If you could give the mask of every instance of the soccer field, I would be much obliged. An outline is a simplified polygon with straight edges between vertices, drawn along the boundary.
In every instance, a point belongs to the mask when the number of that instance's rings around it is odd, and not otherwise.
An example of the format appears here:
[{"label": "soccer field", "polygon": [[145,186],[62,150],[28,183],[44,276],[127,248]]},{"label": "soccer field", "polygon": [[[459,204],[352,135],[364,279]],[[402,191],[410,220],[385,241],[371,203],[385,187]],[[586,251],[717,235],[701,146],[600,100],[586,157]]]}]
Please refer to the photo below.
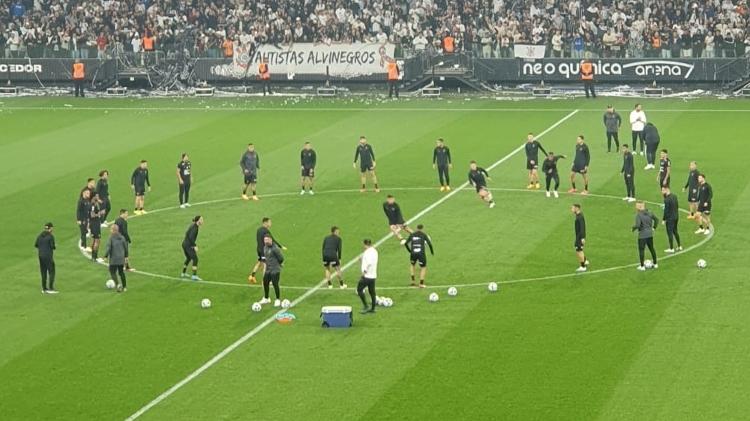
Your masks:
[{"label": "soccer field", "polygon": [[[635,205],[623,202],[622,155],[606,152],[602,113],[611,102],[624,119],[620,140],[630,144],[629,113],[636,99],[496,101],[464,98],[391,102],[367,100],[221,99],[4,99],[0,106],[0,216],[3,221],[0,249],[0,420],[114,420],[135,417],[157,420],[497,419],[614,420],[746,420],[750,411],[750,290],[747,285],[750,190],[743,153],[750,127],[750,103],[742,100],[642,100],[648,119],[656,124],[673,163],[672,187],[685,210],[688,162],[695,159],[714,189],[712,236],[695,235],[695,223],[681,214],[680,231],[685,251],[666,258],[667,238],[662,226],[654,233],[660,268],[637,272],[636,234],[631,233]],[[76,199],[87,179],[108,168],[114,218],[119,208],[133,209],[130,175],[141,159],[148,159],[153,191],[146,196],[147,215],[130,217],[131,263],[139,272],[128,274],[128,292],[119,294],[106,289],[107,269],[86,259],[77,248]],[[358,261],[344,271],[349,290],[322,288],[321,242],[333,224],[342,228],[343,263],[358,258],[363,237],[379,242],[378,294],[393,298],[394,306],[363,316],[353,287],[360,276]],[[250,305],[261,298],[262,289],[245,279],[255,261],[255,232],[264,216],[273,218],[272,234],[288,248],[281,283],[283,296],[293,301],[294,324],[276,324],[271,305],[252,313]],[[381,204],[392,193],[413,226],[421,222],[434,243],[425,290],[409,288],[409,254],[390,234]],[[546,149],[569,156],[560,162],[561,194],[558,200],[527,188],[523,145],[527,132],[535,132]],[[55,223],[58,295],[41,295],[34,239],[47,221]],[[577,134],[584,134],[592,154],[590,196],[565,194]],[[359,135],[366,135],[376,154],[381,193],[361,193],[352,160]],[[198,240],[202,283],[178,279],[184,257],[180,244],[193,216],[205,217]],[[238,162],[248,142],[254,142],[261,158],[257,203],[240,200],[242,181]],[[636,157],[636,194],[661,219],[661,198],[655,171],[643,171],[644,158]],[[591,262],[589,273],[577,275],[571,204],[581,203],[587,222],[586,253]],[[299,196],[299,152],[304,141],[311,141],[318,155],[315,195]],[[465,183],[470,159],[489,169],[497,207],[489,209]],[[452,193],[441,193],[431,159],[437,137],[444,138],[453,155]],[[190,153],[194,177],[190,209],[178,208],[175,168],[182,152]],[[356,310],[352,329],[321,329],[320,308],[327,305],[350,305]],[[212,309],[199,308],[203,297],[212,300]],[[492,280],[500,285],[497,294],[486,290]],[[459,289],[456,298],[446,294],[450,285]],[[434,291],[441,296],[436,304],[426,298]],[[705,270],[695,267],[701,257],[709,263]]]}]

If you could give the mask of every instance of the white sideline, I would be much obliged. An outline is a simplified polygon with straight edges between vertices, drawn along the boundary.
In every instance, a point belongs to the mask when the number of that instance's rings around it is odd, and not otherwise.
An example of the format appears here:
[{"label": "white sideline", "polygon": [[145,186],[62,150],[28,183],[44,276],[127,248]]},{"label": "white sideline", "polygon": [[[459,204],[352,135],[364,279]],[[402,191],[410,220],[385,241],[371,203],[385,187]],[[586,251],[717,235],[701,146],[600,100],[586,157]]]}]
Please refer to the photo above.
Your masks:
[{"label": "white sideline", "polygon": [[[168,389],[127,418],[126,421],[133,421],[167,398],[222,359],[234,350],[256,335],[274,321],[277,312],[224,349],[186,377]],[[411,223],[428,213],[469,185],[468,181],[422,210],[409,219],[406,223]],[[324,279],[313,288],[304,293],[292,302],[292,307],[302,302],[317,291],[328,282]],[[578,110],[576,109],[536,136],[540,138],[576,114]],[[491,165],[486,169],[491,170],[512,157],[524,148],[523,144]],[[345,264],[341,269],[344,271],[358,262],[360,255]],[[378,247],[393,235],[390,233],[376,242],[373,246]]]}]

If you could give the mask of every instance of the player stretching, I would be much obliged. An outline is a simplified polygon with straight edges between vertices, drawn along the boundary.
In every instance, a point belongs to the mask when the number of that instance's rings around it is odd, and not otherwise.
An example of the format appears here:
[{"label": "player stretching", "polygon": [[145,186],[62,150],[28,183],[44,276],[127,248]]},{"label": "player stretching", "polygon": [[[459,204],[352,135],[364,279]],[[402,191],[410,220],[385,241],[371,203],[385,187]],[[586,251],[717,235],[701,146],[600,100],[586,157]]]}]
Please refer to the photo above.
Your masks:
[{"label": "player stretching", "polygon": [[629,149],[628,144],[623,144],[622,148],[623,158],[623,165],[620,171],[623,175],[626,188],[626,195],[622,200],[629,202],[635,202],[635,191],[634,174],[635,174],[633,154]]},{"label": "player stretching", "polygon": [[416,231],[410,234],[404,245],[410,254],[410,270],[411,282],[410,286],[414,287],[418,285],[415,282],[415,267],[418,262],[421,269],[419,287],[421,288],[425,288],[425,279],[427,271],[427,262],[425,246],[429,247],[431,255],[434,255],[433,245],[429,236],[423,232],[423,225],[419,224]]},{"label": "player stretching", "polygon": [[635,204],[637,212],[634,225],[632,229],[633,232],[638,231],[638,248],[640,265],[636,268],[641,271],[646,271],[644,258],[645,254],[645,248],[648,247],[653,261],[653,268],[658,269],[657,258],[653,242],[653,231],[658,225],[658,218],[645,207],[645,202],[640,201]]},{"label": "player stretching", "polygon": [[571,187],[568,193],[576,193],[577,191],[575,181],[575,174],[577,173],[582,175],[584,183],[584,188],[581,194],[586,195],[588,194],[588,185],[589,183],[588,170],[590,162],[590,154],[588,146],[584,142],[584,135],[578,135],[576,142],[576,151],[573,165],[571,169],[570,177]]},{"label": "player stretching", "polygon": [[145,201],[145,195],[147,191],[151,192],[151,188],[148,169],[146,160],[141,160],[140,164],[134,171],[131,177],[131,187],[135,194],[134,215],[143,215],[147,213],[144,209]]},{"label": "player stretching", "polygon": [[347,288],[347,286],[344,282],[340,266],[340,261],[342,253],[342,241],[340,237],[340,232],[338,227],[334,226],[331,229],[331,234],[325,237],[322,246],[322,257],[325,274],[329,289],[333,287],[331,280],[332,271],[335,271],[336,275],[338,278],[341,290]]},{"label": "player stretching", "polygon": [[699,174],[698,179],[699,184],[698,191],[698,207],[697,209],[698,213],[699,229],[694,233],[709,235],[711,227],[710,215],[711,213],[713,192],[710,184],[706,182],[705,174]]},{"label": "player stretching", "polygon": [[[666,225],[666,230],[669,243],[669,248],[665,250],[665,253],[673,253],[676,251],[681,251],[682,249],[680,238],[678,231],[679,211],[679,206],[677,196],[671,193],[669,187],[662,187],[662,194],[664,198],[664,210],[662,224]],[[676,249],[674,246],[675,239],[677,244]]]},{"label": "player stretching", "polygon": [[187,273],[188,266],[192,261],[192,276],[189,277],[195,281],[201,281],[202,279],[198,277],[197,273],[198,269],[198,247],[196,243],[200,226],[202,226],[204,221],[202,217],[199,215],[194,217],[190,226],[186,232],[182,245],[183,252],[185,256],[185,260],[182,271],[180,275],[181,278],[185,278],[189,276]]},{"label": "player stretching", "polygon": [[577,258],[578,258],[579,266],[576,270],[576,272],[585,272],[589,263],[585,256],[584,250],[586,234],[586,224],[584,216],[581,210],[581,204],[573,204],[571,208],[572,213],[575,215],[575,221],[574,225],[575,239],[574,246]]},{"label": "player stretching", "polygon": [[698,206],[698,192],[699,184],[698,177],[700,173],[697,167],[696,161],[691,161],[689,164],[689,174],[685,185],[682,190],[684,192],[688,191],[687,197],[689,209],[689,214],[686,219],[697,219],[698,215],[696,214]]},{"label": "player stretching", "polygon": [[525,151],[527,160],[526,167],[529,172],[528,175],[528,182],[527,189],[539,189],[540,187],[538,172],[538,153],[540,149],[546,156],[547,153],[540,143],[534,137],[533,133],[528,133],[525,147]]},{"label": "player stretching", "polygon": [[551,181],[554,180],[555,182],[553,193],[555,198],[559,198],[558,188],[559,190],[560,181],[557,166],[557,161],[562,158],[562,159],[566,158],[565,155],[554,155],[554,153],[550,151],[543,163],[542,167],[542,171],[545,175],[546,187],[546,197],[550,197],[551,193],[550,192]]},{"label": "player stretching", "polygon": [[179,195],[180,208],[184,209],[191,206],[189,202],[190,189],[192,184],[192,164],[187,153],[182,153],[180,162],[177,165],[176,173],[179,186],[179,190],[178,197]]},{"label": "player stretching", "polygon": [[251,200],[247,193],[249,187],[252,192],[252,200],[257,201],[259,200],[256,191],[256,185],[259,168],[259,156],[255,149],[253,144],[249,143],[246,151],[241,158],[240,164],[244,177],[244,185],[241,196],[243,200]]},{"label": "player stretching", "polygon": [[388,220],[389,226],[394,235],[401,242],[402,246],[405,242],[400,232],[402,229],[411,234],[412,230],[406,225],[399,205],[395,201],[394,196],[389,194],[386,200],[383,204],[383,210]]},{"label": "player stretching", "polygon": [[270,231],[272,223],[271,219],[268,217],[262,217],[262,225],[256,230],[256,250],[258,259],[248,279],[250,283],[254,284],[258,281],[255,276],[258,270],[265,270],[265,263],[266,259],[264,253],[265,243],[264,237],[271,237],[273,244],[274,244],[283,250],[288,250],[278,242],[274,238]]},{"label": "player stretching", "polygon": [[671,161],[668,156],[668,152],[667,149],[662,149],[660,154],[659,171],[657,177],[657,181],[659,182],[660,188],[670,188],[671,170]]},{"label": "player stretching", "polygon": [[494,208],[495,204],[492,193],[487,189],[487,180],[491,180],[488,173],[484,168],[478,167],[476,161],[470,161],[470,169],[468,176],[469,184],[475,187],[480,199],[488,203],[489,208]]},{"label": "player stretching", "polygon": [[376,165],[374,152],[371,146],[368,144],[365,136],[360,136],[359,143],[355,151],[353,167],[357,169],[357,163],[359,159],[359,162],[361,187],[360,192],[366,192],[366,180],[368,172],[371,177],[374,187],[376,193],[381,192],[380,191],[375,170]]},{"label": "player stretching", "polygon": [[452,169],[452,162],[450,150],[444,143],[443,138],[437,138],[437,145],[433,152],[433,169],[437,169],[439,181],[441,186],[439,191],[443,192],[450,191],[450,181],[449,170]]},{"label": "player stretching", "polygon": [[300,195],[304,195],[306,188],[311,196],[313,193],[314,172],[317,160],[317,155],[310,142],[305,142],[300,154],[301,176],[301,190]]}]

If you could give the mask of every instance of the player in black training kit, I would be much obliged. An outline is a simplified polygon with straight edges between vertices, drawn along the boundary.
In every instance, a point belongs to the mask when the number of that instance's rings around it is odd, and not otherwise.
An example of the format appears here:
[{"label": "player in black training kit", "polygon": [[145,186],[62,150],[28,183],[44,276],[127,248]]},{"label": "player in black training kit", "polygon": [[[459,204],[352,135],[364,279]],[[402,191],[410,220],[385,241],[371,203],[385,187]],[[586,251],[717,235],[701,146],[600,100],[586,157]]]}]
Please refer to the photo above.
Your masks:
[{"label": "player in black training kit", "polygon": [[[129,246],[132,243],[131,238],[129,235],[127,218],[128,219],[128,209],[120,209],[119,213],[119,217],[113,223],[118,226],[119,232],[124,238]],[[131,272],[136,270],[129,265],[129,259],[126,259],[125,270],[129,271]]]},{"label": "player in black training kit", "polygon": [[331,280],[331,272],[335,271],[339,281],[341,290],[347,288],[347,286],[344,282],[340,266],[340,262],[342,253],[342,240],[340,237],[340,232],[338,227],[334,226],[331,229],[331,234],[324,238],[322,246],[322,259],[325,275],[329,289],[333,287]]},{"label": "player in black training kit", "polygon": [[184,209],[191,206],[189,202],[189,198],[192,181],[192,164],[187,153],[182,153],[180,162],[177,165],[176,173],[179,186],[179,190],[178,197],[179,195],[180,208]]},{"label": "player in black training kit", "polygon": [[489,208],[494,208],[495,204],[492,193],[487,189],[487,180],[491,180],[488,173],[484,168],[478,167],[476,161],[470,161],[470,169],[468,175],[468,180],[470,185],[474,186],[481,200],[482,200],[488,203]]},{"label": "player in black training kit", "polygon": [[691,161],[689,164],[689,174],[685,185],[682,190],[683,192],[687,192],[688,207],[689,213],[686,219],[698,219],[696,214],[698,206],[698,189],[699,185],[698,178],[699,172],[696,161]]},{"label": "player in black training kit", "polygon": [[42,289],[42,294],[55,294],[59,293],[54,288],[56,270],[55,272],[54,251],[56,248],[53,232],[53,225],[51,222],[44,225],[44,229],[35,240],[35,247],[38,251],[38,255],[40,268]]},{"label": "player in black training kit", "polygon": [[249,143],[246,150],[241,157],[240,164],[244,178],[244,183],[241,197],[244,200],[250,200],[251,198],[247,194],[249,188],[252,192],[252,196],[252,200],[257,201],[259,200],[256,188],[259,169],[259,154],[255,149],[254,144]]},{"label": "player in black training kit", "polygon": [[255,284],[257,281],[255,274],[260,269],[265,271],[264,237],[268,236],[273,240],[272,243],[283,250],[287,250],[287,248],[281,245],[273,236],[270,231],[272,223],[271,219],[268,217],[262,217],[262,225],[256,230],[256,243],[257,261],[253,268],[251,273],[248,278],[248,283]]},{"label": "player in black training kit", "polygon": [[433,169],[437,169],[441,192],[446,192],[451,190],[450,185],[450,181],[449,170],[452,169],[452,162],[450,150],[444,143],[443,138],[437,138],[437,145],[433,152]]},{"label": "player in black training kit", "polygon": [[546,197],[550,197],[551,193],[550,194],[551,181],[554,180],[555,182],[553,193],[555,198],[559,197],[558,189],[560,184],[560,181],[557,166],[557,160],[566,158],[566,155],[555,155],[550,150],[547,154],[542,166],[542,171],[545,175],[546,187]]},{"label": "player in black training kit", "polygon": [[313,195],[314,174],[317,161],[317,155],[310,142],[305,142],[303,148],[300,153],[301,179],[301,190],[300,195],[304,195],[306,189],[308,190],[310,195]]},{"label": "player in black training kit", "polygon": [[[666,230],[669,243],[669,248],[665,250],[665,253],[673,253],[676,251],[681,251],[682,249],[680,238],[678,231],[679,207],[677,196],[671,193],[669,187],[662,187],[662,194],[664,198],[664,210],[662,224],[666,226]],[[677,244],[676,249],[674,246],[675,239]]]},{"label": "player in black training kit", "polygon": [[101,205],[102,203],[97,193],[95,194],[90,202],[89,213],[89,227],[92,239],[91,252],[91,259],[95,262],[103,263],[103,259],[99,259],[98,254],[101,238],[101,219],[103,212]]},{"label": "player in black training kit", "polygon": [[405,248],[410,252],[410,270],[411,282],[410,286],[414,287],[417,286],[415,279],[415,268],[418,263],[420,267],[420,277],[419,288],[425,288],[425,279],[427,271],[427,267],[426,246],[429,247],[431,255],[434,255],[433,245],[429,236],[423,232],[423,225],[419,224],[416,231],[410,234],[405,243]]},{"label": "player in black training kit", "polygon": [[694,233],[709,235],[711,231],[711,223],[710,218],[712,206],[712,199],[713,195],[712,188],[707,182],[704,174],[698,174],[698,208],[697,206],[698,215],[699,229]]},{"label": "player in black training kit", "polygon": [[671,161],[668,156],[668,152],[667,149],[662,149],[660,155],[659,167],[659,171],[657,176],[657,180],[659,184],[660,188],[666,187],[669,188],[670,186],[671,172]]},{"label": "player in black training kit", "polygon": [[626,188],[626,195],[622,200],[629,202],[635,202],[635,190],[634,175],[635,171],[634,166],[634,160],[633,153],[629,150],[629,146],[627,144],[623,144],[622,148],[623,156],[623,165],[621,171],[623,175]]},{"label": "player in black training kit", "polygon": [[570,177],[571,187],[567,193],[576,193],[577,191],[575,181],[575,174],[581,174],[584,182],[584,190],[580,193],[584,195],[588,194],[588,187],[589,181],[588,172],[590,161],[590,154],[588,146],[585,144],[583,135],[578,135],[576,142],[576,149],[574,161],[571,171]]},{"label": "player in black training kit", "polygon": [[366,177],[368,173],[370,174],[376,193],[380,192],[380,191],[375,170],[376,165],[374,152],[371,146],[368,144],[365,136],[360,136],[359,143],[355,151],[353,167],[357,169],[357,163],[359,159],[359,163],[361,186],[360,192],[366,192]]},{"label": "player in black training kit", "polygon": [[199,215],[194,217],[190,226],[186,232],[182,245],[183,252],[186,257],[180,277],[184,278],[188,277],[187,270],[190,263],[192,262],[192,276],[189,277],[195,281],[201,281],[202,279],[197,275],[198,267],[198,247],[196,242],[199,232],[199,228],[204,224],[204,218]]},{"label": "player in black training kit", "polygon": [[539,182],[538,169],[538,162],[539,164],[538,154],[540,150],[547,156],[547,153],[540,143],[534,137],[533,133],[528,133],[525,145],[525,151],[527,160],[526,165],[526,169],[529,171],[528,176],[528,182],[527,189],[540,189],[541,186]]},{"label": "player in black training kit", "polygon": [[589,262],[585,256],[584,250],[586,234],[586,224],[584,216],[581,210],[581,204],[572,204],[571,210],[575,217],[574,229],[575,235],[574,247],[579,264],[579,266],[576,270],[576,272],[586,272]]},{"label": "player in black training kit", "polygon": [[134,191],[135,195],[135,206],[134,214],[138,215],[142,215],[146,213],[144,209],[146,191],[151,191],[151,188],[148,169],[146,160],[142,160],[139,165],[134,171],[131,177],[131,187]]},{"label": "player in black training kit", "polygon": [[388,220],[389,226],[394,235],[401,243],[403,245],[405,241],[400,233],[402,229],[411,234],[412,230],[406,225],[399,205],[395,201],[394,196],[389,194],[386,200],[383,204],[383,210]]},{"label": "player in black training kit", "polygon": [[653,239],[653,232],[657,227],[659,222],[657,217],[647,209],[643,200],[636,203],[636,212],[635,222],[632,228],[633,232],[638,232],[638,237],[639,265],[637,269],[644,272],[647,268],[645,265],[645,248],[648,247],[653,261],[653,268],[658,269],[657,257],[654,246]]},{"label": "player in black training kit", "polygon": [[102,218],[102,227],[106,228],[108,226],[107,219],[108,216],[111,211],[111,207],[109,191],[109,186],[108,181],[109,173],[107,169],[100,171],[99,176],[100,177],[96,184],[95,191],[102,203],[101,206],[103,211]]},{"label": "player in black training kit", "polygon": [[76,216],[76,220],[79,227],[80,234],[79,247],[82,250],[88,250],[87,245],[87,236],[89,223],[90,211],[91,191],[87,189],[83,189],[80,194],[80,197],[77,203]]}]

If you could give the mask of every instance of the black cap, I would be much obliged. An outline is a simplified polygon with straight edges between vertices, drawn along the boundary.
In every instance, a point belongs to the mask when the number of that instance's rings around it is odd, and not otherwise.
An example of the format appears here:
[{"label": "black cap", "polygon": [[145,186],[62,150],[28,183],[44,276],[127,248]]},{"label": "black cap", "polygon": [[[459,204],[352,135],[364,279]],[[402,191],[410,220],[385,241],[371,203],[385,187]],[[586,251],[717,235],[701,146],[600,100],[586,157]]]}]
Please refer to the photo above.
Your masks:
[{"label": "black cap", "polygon": [[53,227],[53,223],[51,222],[49,222],[44,225],[45,230],[46,229],[54,228]]}]

